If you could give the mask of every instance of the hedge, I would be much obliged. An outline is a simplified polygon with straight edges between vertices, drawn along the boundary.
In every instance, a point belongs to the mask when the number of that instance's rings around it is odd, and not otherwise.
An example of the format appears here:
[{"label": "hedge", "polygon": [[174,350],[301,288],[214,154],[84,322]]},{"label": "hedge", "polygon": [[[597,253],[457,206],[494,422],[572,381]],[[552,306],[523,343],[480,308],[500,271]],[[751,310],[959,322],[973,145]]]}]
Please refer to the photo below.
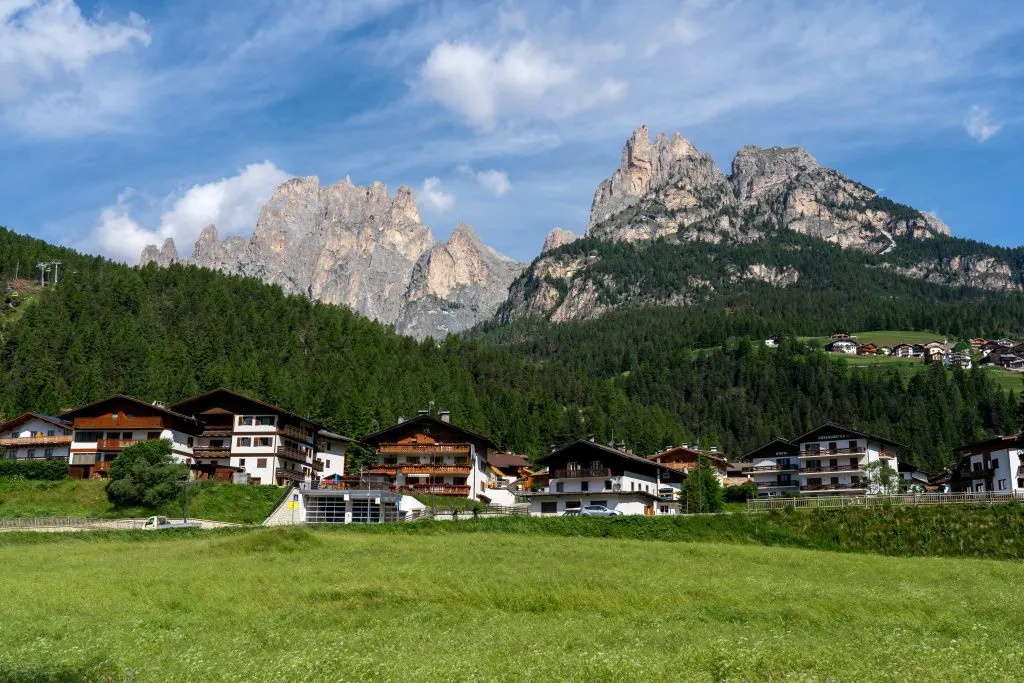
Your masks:
[{"label": "hedge", "polygon": [[0,459],[0,477],[14,477],[33,480],[60,480],[68,477],[69,467],[66,460],[26,460]]}]

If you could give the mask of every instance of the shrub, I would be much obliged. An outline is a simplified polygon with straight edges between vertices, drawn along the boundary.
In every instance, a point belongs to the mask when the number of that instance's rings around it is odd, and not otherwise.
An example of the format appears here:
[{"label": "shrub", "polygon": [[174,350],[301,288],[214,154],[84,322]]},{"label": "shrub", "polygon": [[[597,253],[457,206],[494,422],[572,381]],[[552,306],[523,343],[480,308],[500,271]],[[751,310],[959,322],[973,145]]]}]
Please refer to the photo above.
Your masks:
[{"label": "shrub", "polygon": [[724,497],[727,502],[745,502],[750,499],[757,498],[758,492],[756,484],[752,481],[748,481],[741,485],[731,485],[724,488]]},{"label": "shrub", "polygon": [[66,460],[34,460],[22,461],[10,459],[0,459],[0,477],[13,477],[34,480],[42,480],[57,481],[66,478],[68,474],[68,464]]},{"label": "shrub", "polygon": [[111,466],[110,479],[106,487],[107,498],[118,507],[142,506],[155,509],[172,501],[179,494],[181,482],[187,478],[188,468],[174,463],[171,457],[172,447],[170,440],[159,440],[138,443],[124,449]]}]

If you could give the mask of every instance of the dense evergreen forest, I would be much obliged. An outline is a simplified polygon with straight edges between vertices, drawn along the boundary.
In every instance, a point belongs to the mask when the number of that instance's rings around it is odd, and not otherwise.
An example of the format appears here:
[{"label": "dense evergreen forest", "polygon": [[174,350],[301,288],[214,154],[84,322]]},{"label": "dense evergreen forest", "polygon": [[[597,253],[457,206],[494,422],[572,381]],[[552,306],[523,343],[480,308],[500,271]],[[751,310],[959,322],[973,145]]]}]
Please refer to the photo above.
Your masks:
[{"label": "dense evergreen forest", "polygon": [[[0,323],[0,362],[6,381],[0,389],[0,411],[7,417],[25,410],[53,412],[119,391],[148,400],[173,401],[220,385],[252,394],[318,420],[337,431],[359,437],[425,407],[451,409],[455,422],[489,434],[507,448],[536,456],[552,445],[591,434],[603,442],[620,441],[644,454],[700,436],[705,444],[717,443],[734,458],[776,435],[791,436],[829,419],[894,438],[908,446],[907,457],[929,470],[948,464],[957,445],[989,434],[1012,431],[1020,425],[1015,396],[999,390],[984,373],[930,369],[907,380],[897,374],[861,373],[791,339],[775,350],[749,340],[775,332],[794,333],[840,324],[816,319],[833,301],[826,292],[817,302],[807,293],[788,309],[785,298],[793,289],[730,294],[749,297],[745,309],[726,298],[693,307],[625,310],[588,323],[556,325],[530,320],[465,338],[417,342],[345,309],[284,295],[278,287],[186,266],[131,268],[0,230],[0,275],[8,280],[16,267],[57,258],[65,263],[60,285],[42,292]],[[996,324],[1014,305],[1010,296],[986,310],[984,301],[954,295],[944,302],[939,291],[930,306],[936,318],[921,317],[918,328],[942,328],[942,319],[972,331],[984,326],[988,314]],[[890,324],[871,323],[870,308],[885,308],[864,298],[864,316],[849,327],[915,327],[894,312]]]}]

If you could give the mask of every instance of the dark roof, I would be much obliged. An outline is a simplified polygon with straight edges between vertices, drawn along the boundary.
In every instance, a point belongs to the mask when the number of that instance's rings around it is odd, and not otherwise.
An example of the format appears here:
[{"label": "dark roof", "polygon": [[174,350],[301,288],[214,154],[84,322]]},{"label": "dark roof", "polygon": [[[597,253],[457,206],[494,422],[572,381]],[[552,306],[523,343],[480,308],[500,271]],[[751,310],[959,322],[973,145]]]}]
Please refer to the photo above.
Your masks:
[{"label": "dark roof", "polygon": [[0,432],[7,431],[10,427],[19,425],[31,419],[38,419],[63,429],[71,428],[72,424],[59,418],[43,415],[37,413],[27,412],[17,417],[0,424]]},{"label": "dark roof", "polygon": [[540,464],[552,459],[569,449],[580,445],[599,450],[606,454],[618,457],[619,458],[644,464],[649,467],[653,467],[676,476],[681,475],[680,471],[649,459],[631,454],[588,440],[578,440],[565,445],[558,449],[539,458],[536,463]]},{"label": "dark roof", "polygon": [[959,447],[955,450],[961,451],[986,446],[1019,444],[1024,445],[1024,433],[1000,436],[966,444]]},{"label": "dark roof", "polygon": [[314,424],[319,431],[320,427],[312,420],[277,406],[252,397],[226,388],[220,387],[186,399],[175,403],[172,407],[177,410],[182,410],[184,406],[200,400],[211,397],[218,394],[223,394],[252,403],[277,413],[283,414],[294,419]]},{"label": "dark roof", "polygon": [[885,444],[898,448],[906,448],[901,444],[883,437],[873,435],[832,422],[827,422],[792,440],[795,443],[800,443],[808,439],[813,435],[824,430],[836,430],[849,433],[859,437]]},{"label": "dark roof", "polygon": [[776,437],[776,438],[754,449],[741,457],[741,462],[750,462],[753,455],[772,446],[779,445],[787,446],[795,451],[797,447],[795,443],[781,437]]},{"label": "dark roof", "polygon": [[505,467],[520,467],[525,468],[531,464],[524,456],[508,453],[496,453],[488,455],[488,464],[499,469]]},{"label": "dark roof", "polygon": [[449,428],[462,433],[478,441],[483,442],[489,449],[501,450],[499,446],[490,438],[452,423],[441,420],[428,414],[420,414],[416,416],[364,437],[360,441],[373,445],[383,440],[389,435],[417,423],[427,424]]},{"label": "dark roof", "polygon": [[117,394],[85,405],[64,411],[59,414],[61,418],[75,415],[94,407],[117,400],[124,400],[171,416],[177,418],[195,422],[199,422],[196,418],[176,412],[161,405],[144,401],[124,394]]},{"label": "dark roof", "polygon": [[323,429],[319,429],[318,434],[325,437],[346,442],[350,442],[354,440],[345,436]]}]

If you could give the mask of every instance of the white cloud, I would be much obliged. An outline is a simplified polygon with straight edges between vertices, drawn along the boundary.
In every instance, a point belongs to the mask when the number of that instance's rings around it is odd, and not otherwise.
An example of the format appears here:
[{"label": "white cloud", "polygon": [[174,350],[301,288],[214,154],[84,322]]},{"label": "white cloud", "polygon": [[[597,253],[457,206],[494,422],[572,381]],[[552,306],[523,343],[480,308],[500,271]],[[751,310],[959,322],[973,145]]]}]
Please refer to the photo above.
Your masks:
[{"label": "white cloud", "polygon": [[989,110],[973,104],[964,122],[964,126],[968,135],[975,140],[981,143],[998,133],[1002,126],[991,121]]},{"label": "white cloud", "polygon": [[453,195],[442,190],[442,183],[440,179],[436,177],[429,177],[424,180],[422,188],[422,192],[424,200],[429,206],[440,212],[445,212],[453,206],[455,199]]},{"label": "white cloud", "polygon": [[151,38],[141,17],[131,12],[123,22],[84,18],[74,0],[0,0],[0,100],[14,98],[20,95],[30,83],[37,81],[51,81],[62,76],[80,74],[97,58],[128,49],[136,45],[149,46]]},{"label": "white cloud", "polygon": [[485,129],[493,128],[501,117],[511,111],[518,111],[537,106],[548,92],[572,79],[576,73],[572,66],[558,62],[525,39],[505,49],[485,48],[475,44],[442,42],[433,49],[422,68],[421,77],[430,96],[447,108],[461,115],[472,125]]},{"label": "white cloud", "polygon": [[171,205],[161,215],[158,227],[150,229],[139,223],[132,215],[132,191],[127,191],[119,196],[116,203],[103,209],[87,248],[118,260],[135,263],[142,249],[149,244],[161,244],[166,238],[173,238],[180,252],[186,256],[202,229],[210,224],[216,225],[220,236],[246,233],[254,227],[260,209],[278,185],[291,177],[269,160],[243,168],[237,175],[203,184],[194,185],[183,192],[167,198],[163,203]]},{"label": "white cloud", "polygon": [[476,179],[479,184],[497,197],[505,195],[512,187],[506,172],[494,169],[476,172]]}]

